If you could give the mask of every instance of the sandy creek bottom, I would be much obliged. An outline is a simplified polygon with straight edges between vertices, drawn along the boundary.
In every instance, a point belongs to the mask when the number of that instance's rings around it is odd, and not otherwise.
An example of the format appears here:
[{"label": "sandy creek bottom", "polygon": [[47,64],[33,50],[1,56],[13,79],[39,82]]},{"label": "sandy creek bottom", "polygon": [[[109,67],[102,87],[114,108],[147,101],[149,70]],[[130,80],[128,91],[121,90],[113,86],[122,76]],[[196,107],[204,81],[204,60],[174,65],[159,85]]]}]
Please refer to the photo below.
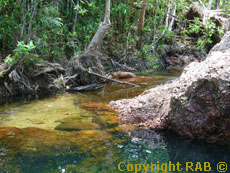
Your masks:
[{"label": "sandy creek bottom", "polygon": [[158,73],[151,76],[130,79],[127,81],[142,85],[143,87],[136,88],[112,83],[97,91],[93,92],[69,94],[71,93],[60,94],[53,96],[34,99],[25,98],[8,100],[3,100],[0,109],[0,172],[45,173],[52,173],[77,172],[88,173],[121,172],[118,168],[127,172],[135,172],[135,168],[144,172],[144,168],[134,164],[154,164],[159,163],[159,168],[165,164],[160,171],[155,167],[151,170],[150,166],[147,172],[170,172],[168,162],[180,163],[179,172],[193,172],[190,170],[186,171],[186,162],[193,162],[194,166],[200,161],[203,169],[203,162],[210,162],[211,172],[216,172],[218,162],[224,162],[229,163],[230,157],[230,149],[215,145],[196,141],[180,137],[170,134],[161,133],[148,130],[138,130],[133,126],[121,124],[118,119],[117,113],[105,106],[111,100],[134,97],[150,87],[157,85],[177,77],[179,73]]}]

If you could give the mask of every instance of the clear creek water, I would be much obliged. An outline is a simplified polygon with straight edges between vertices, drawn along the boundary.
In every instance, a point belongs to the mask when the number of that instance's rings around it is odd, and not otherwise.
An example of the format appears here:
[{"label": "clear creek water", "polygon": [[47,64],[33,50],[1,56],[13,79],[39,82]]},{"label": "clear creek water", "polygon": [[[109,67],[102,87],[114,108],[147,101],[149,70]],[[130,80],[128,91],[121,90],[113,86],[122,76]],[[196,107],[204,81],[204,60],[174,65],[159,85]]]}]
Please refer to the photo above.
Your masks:
[{"label": "clear creek water", "polygon": [[[128,86],[112,83],[108,84],[103,88],[94,92],[78,93],[72,94],[68,93],[60,94],[54,96],[34,99],[23,98],[16,100],[2,100],[0,108],[0,172],[19,173],[62,173],[66,172],[71,173],[92,173],[135,172],[135,164],[154,164],[159,163],[160,166],[169,162],[181,164],[179,170],[172,171],[166,170],[165,166],[159,171],[155,166],[152,170],[149,166],[148,172],[192,172],[192,170],[186,170],[186,162],[201,163],[202,167],[204,162],[209,162],[211,166],[210,172],[216,172],[218,162],[225,162],[229,164],[230,158],[230,149],[225,147],[184,138],[175,135],[156,132],[148,130],[138,130],[131,126],[119,124],[117,113],[105,106],[110,101],[125,98],[131,98],[139,94],[148,88],[177,77],[179,73],[163,73],[161,74],[154,74],[148,77],[140,77],[128,80],[138,84],[142,83],[144,87],[134,88]],[[144,168],[136,165],[136,170],[141,170],[138,172],[144,172]],[[199,170],[197,172],[205,172]],[[133,166],[127,164],[133,164]]]}]

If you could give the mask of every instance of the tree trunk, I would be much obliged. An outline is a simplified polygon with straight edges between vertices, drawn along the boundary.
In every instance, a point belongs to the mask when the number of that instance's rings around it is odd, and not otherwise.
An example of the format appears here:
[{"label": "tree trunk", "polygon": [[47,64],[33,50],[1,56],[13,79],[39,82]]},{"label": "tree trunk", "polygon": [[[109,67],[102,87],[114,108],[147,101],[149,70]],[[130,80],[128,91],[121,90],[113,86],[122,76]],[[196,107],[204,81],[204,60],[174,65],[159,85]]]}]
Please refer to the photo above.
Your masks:
[{"label": "tree trunk", "polygon": [[[175,19],[174,17],[172,17],[172,18],[169,25],[168,30],[171,31],[173,27]],[[175,6],[173,10],[173,16],[177,16],[176,15],[176,12],[177,6],[175,3]]]},{"label": "tree trunk", "polygon": [[211,10],[212,8],[212,6],[213,0],[209,0],[208,10]]},{"label": "tree trunk", "polygon": [[110,19],[110,6],[111,2],[110,0],[106,0],[106,5],[104,21],[101,23],[98,29],[90,43],[87,49],[89,51],[93,51],[100,50],[102,45],[103,40],[106,34],[109,29],[111,24]]},{"label": "tree trunk", "polygon": [[26,9],[26,0],[23,0],[22,2],[22,6],[21,9],[22,7],[21,15],[23,16],[22,19],[22,25],[21,29],[20,38],[22,41],[23,37],[26,24],[26,18],[27,14]]},{"label": "tree trunk", "polygon": [[72,73],[74,74],[78,73],[78,83],[80,83],[80,85],[87,85],[95,83],[103,83],[104,81],[105,80],[100,77],[93,75],[93,73],[103,76],[104,76],[104,68],[101,63],[101,59],[103,58],[103,55],[100,50],[105,36],[110,27],[111,23],[110,22],[110,0],[106,0],[106,4],[104,20],[100,25],[97,31],[91,41],[87,49],[73,64],[73,68]]},{"label": "tree trunk", "polygon": [[204,3],[200,0],[199,1],[200,4],[204,9],[205,7]]},{"label": "tree trunk", "polygon": [[219,9],[220,7],[220,0],[216,0],[215,9]]},{"label": "tree trunk", "polygon": [[32,5],[34,5],[34,8],[31,7],[31,11],[32,15],[31,15],[29,24],[28,29],[28,36],[27,40],[30,41],[31,37],[31,33],[32,27],[33,19],[36,15],[37,11],[37,7],[38,3],[36,1],[33,3],[36,3]]},{"label": "tree trunk", "polygon": [[223,0],[223,3],[221,8],[223,8],[224,10],[225,6],[225,0]]},{"label": "tree trunk", "polygon": [[169,16],[171,9],[171,4],[169,4],[168,10],[166,15],[165,24],[166,28],[168,28],[169,24]]},{"label": "tree trunk", "polygon": [[72,33],[74,33],[76,28],[76,25],[78,14],[77,10],[75,9],[76,7],[77,4],[78,6],[78,0],[76,1],[76,5],[73,0],[72,1],[72,2],[74,6],[74,12],[75,10],[74,15],[74,22],[73,26]]},{"label": "tree trunk", "polygon": [[144,25],[145,15],[147,4],[147,0],[143,0],[142,7],[142,9],[139,21],[138,33],[139,39],[137,43],[137,49],[141,49],[142,47],[142,43],[143,29]]},{"label": "tree trunk", "polygon": [[153,30],[154,30],[153,38],[154,42],[156,38],[156,21],[158,6],[158,0],[156,0],[155,3],[154,17],[154,21],[152,22],[154,22],[154,26]]}]

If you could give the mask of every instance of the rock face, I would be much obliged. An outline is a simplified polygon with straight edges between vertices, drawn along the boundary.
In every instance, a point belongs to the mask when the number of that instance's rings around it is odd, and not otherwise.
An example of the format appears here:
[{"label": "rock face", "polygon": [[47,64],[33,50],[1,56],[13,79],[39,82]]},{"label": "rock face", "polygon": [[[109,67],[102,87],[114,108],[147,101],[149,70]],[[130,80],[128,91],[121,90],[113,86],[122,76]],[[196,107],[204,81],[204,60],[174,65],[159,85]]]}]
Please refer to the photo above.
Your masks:
[{"label": "rock face", "polygon": [[184,68],[186,66],[192,62],[199,62],[205,59],[206,55],[206,53],[199,50],[191,47],[191,44],[185,44],[177,42],[173,39],[169,39],[165,45],[164,46],[159,57],[160,62],[165,69],[169,70],[173,70],[182,71]]},{"label": "rock face", "polygon": [[224,144],[230,145],[230,49],[229,45],[230,41],[230,32],[228,32],[220,43],[216,45],[204,61],[200,62],[193,62],[185,68],[180,78],[166,84],[158,86],[152,89],[146,91],[140,95],[132,99],[125,99],[110,103],[109,105],[120,113],[119,117],[124,122],[138,124],[147,128],[159,130],[169,130],[181,135],[205,140],[209,142],[218,142]]}]

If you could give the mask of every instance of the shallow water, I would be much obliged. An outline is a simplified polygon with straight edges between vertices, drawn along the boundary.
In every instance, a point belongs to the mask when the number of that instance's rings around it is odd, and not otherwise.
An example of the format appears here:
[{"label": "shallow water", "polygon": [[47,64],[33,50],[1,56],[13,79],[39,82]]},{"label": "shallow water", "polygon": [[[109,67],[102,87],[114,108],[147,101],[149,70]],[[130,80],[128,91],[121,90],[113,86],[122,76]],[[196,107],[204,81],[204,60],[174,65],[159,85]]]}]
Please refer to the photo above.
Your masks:
[{"label": "shallow water", "polygon": [[[0,106],[0,172],[7,172],[38,173],[43,172],[47,173],[80,172],[84,173],[111,172],[120,172],[118,166],[120,162],[125,162],[120,164],[120,169],[124,172],[135,172],[131,165],[127,168],[128,164],[155,164],[159,162],[158,165],[172,163],[180,162],[179,172],[192,172],[191,170],[186,171],[186,162],[193,162],[194,166],[197,162],[210,162],[212,168],[210,172],[216,172],[217,162],[229,162],[230,158],[230,150],[224,147],[200,142],[175,136],[171,134],[164,134],[146,130],[135,130],[135,127],[127,126],[119,124],[117,113],[104,106],[110,101],[125,98],[131,98],[141,93],[146,89],[169,80],[177,77],[179,73],[163,73],[161,74],[154,74],[148,77],[139,77],[135,79],[129,79],[129,82],[143,85],[143,87],[133,88],[129,86],[110,83],[98,91],[92,92],[71,94],[69,93],[61,94],[46,98],[30,99],[23,98],[16,101],[10,100]],[[157,172],[157,166],[152,171],[150,166],[148,172]],[[140,172],[144,172],[144,167],[140,168],[136,165],[137,170],[141,169]],[[162,170],[166,169],[163,165]]]}]

